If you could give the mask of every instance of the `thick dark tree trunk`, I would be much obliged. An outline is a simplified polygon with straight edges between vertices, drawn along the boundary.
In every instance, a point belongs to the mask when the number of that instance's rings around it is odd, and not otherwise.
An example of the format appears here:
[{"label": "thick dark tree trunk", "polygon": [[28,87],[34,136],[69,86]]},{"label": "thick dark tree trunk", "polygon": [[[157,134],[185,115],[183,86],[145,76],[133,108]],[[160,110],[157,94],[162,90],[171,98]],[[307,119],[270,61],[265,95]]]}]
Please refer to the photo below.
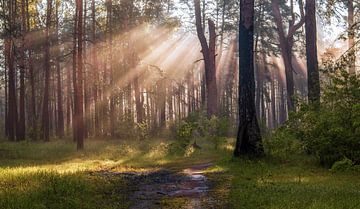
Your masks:
[{"label": "thick dark tree trunk", "polygon": [[239,126],[234,154],[235,158],[242,154],[257,155],[262,154],[263,150],[261,144],[261,137],[260,130],[256,116],[255,103],[255,90],[254,67],[254,55],[253,51],[254,47],[254,0],[240,0],[240,11],[239,36],[239,60],[240,58],[239,66],[240,70],[239,77]]},{"label": "thick dark tree trunk", "polygon": [[16,137],[16,124],[17,112],[16,91],[16,85],[15,78],[16,74],[14,64],[14,44],[11,38],[5,40],[5,48],[7,60],[8,72],[8,136],[10,141],[15,141]]},{"label": "thick dark tree trunk", "polygon": [[308,97],[309,103],[314,105],[318,107],[320,103],[320,89],[319,72],[318,68],[317,49],[317,39],[316,16],[316,4],[315,0],[306,0],[306,5],[305,9],[306,13],[305,20],[306,42],[306,49],[307,65],[308,87]]}]

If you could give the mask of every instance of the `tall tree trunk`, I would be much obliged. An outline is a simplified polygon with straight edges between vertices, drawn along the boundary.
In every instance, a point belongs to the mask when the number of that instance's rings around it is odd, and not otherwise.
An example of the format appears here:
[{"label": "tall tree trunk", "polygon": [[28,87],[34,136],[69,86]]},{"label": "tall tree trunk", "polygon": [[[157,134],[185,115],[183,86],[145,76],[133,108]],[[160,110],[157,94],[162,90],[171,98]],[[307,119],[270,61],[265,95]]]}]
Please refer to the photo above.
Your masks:
[{"label": "tall tree trunk", "polygon": [[356,60],[355,49],[353,49],[354,45],[355,45],[354,38],[355,34],[354,29],[355,31],[354,24],[354,5],[353,0],[349,0],[347,1],[348,5],[348,46],[350,50],[350,61],[349,72],[350,74],[354,74],[356,73],[356,69],[355,66]]},{"label": "tall tree trunk", "polygon": [[77,36],[78,30],[77,32],[78,24],[78,0],[76,0],[76,6],[74,18],[74,25],[73,44],[73,64],[72,68],[73,72],[72,78],[73,80],[73,89],[74,93],[73,100],[73,125],[72,123],[73,129],[73,141],[76,142],[78,141],[78,131],[77,133],[78,127],[78,110],[77,105],[78,97],[77,78],[77,66],[78,66],[77,62],[78,58],[77,51],[77,40],[78,34]]},{"label": "tall tree trunk", "polygon": [[33,140],[37,140],[37,128],[38,130],[37,123],[36,102],[36,98],[35,81],[35,76],[33,64],[32,53],[30,49],[29,52],[29,71],[30,79],[31,97],[30,105],[31,115],[28,117],[31,117],[31,121],[32,125],[31,124],[32,130],[31,137]]},{"label": "tall tree trunk", "polygon": [[15,141],[16,137],[16,124],[17,112],[16,91],[16,85],[15,78],[16,74],[14,64],[14,45],[13,40],[11,37],[5,40],[5,49],[6,53],[8,70],[8,132],[9,140],[11,141]]},{"label": "tall tree trunk", "polygon": [[51,139],[49,138],[50,132],[50,116],[49,107],[50,75],[50,69],[51,65],[50,64],[50,30],[51,24],[52,4],[52,0],[47,0],[47,12],[46,19],[45,40],[45,56],[44,60],[45,60],[44,66],[45,74],[45,80],[44,93],[43,102],[42,123],[42,137],[44,141],[48,141]]},{"label": "tall tree trunk", "polygon": [[[89,79],[89,73],[86,67],[84,66],[84,70],[83,76],[84,76],[83,80],[84,88],[84,105],[85,111],[84,120],[84,138],[88,138],[91,128],[90,129],[91,125],[90,104],[90,93],[89,95],[90,90],[88,85]],[[87,60],[86,55],[87,57],[86,48],[86,40],[85,42],[86,36],[86,30],[87,10],[87,0],[83,0],[84,2],[84,9],[83,28],[83,60]]]},{"label": "tall tree trunk", "polygon": [[[63,138],[64,136],[64,118],[63,105],[62,86],[62,79],[61,74],[60,61],[58,57],[56,59],[56,63],[57,83],[57,134],[59,138]],[[60,44],[59,43],[59,18],[58,14],[59,2],[57,2],[56,9],[56,45]],[[59,56],[60,54],[60,49],[57,50],[57,55],[55,56]]]},{"label": "tall tree trunk", "polygon": [[318,68],[317,49],[317,39],[316,16],[316,4],[315,0],[306,0],[306,7],[305,9],[306,13],[305,20],[306,42],[306,49],[307,65],[308,87],[308,97],[309,103],[314,105],[318,107],[320,103],[320,89],[319,72]]},{"label": "tall tree trunk", "polygon": [[25,140],[26,135],[25,130],[25,61],[26,59],[25,36],[27,32],[26,18],[25,9],[25,0],[21,0],[21,28],[22,34],[21,41],[21,45],[20,66],[19,64],[20,72],[20,88],[19,109],[19,116],[17,132],[17,139],[18,141],[23,140]]},{"label": "tall tree trunk", "polygon": [[287,103],[288,111],[296,111],[294,101],[295,91],[293,73],[292,56],[292,52],[294,39],[293,37],[297,30],[301,28],[305,21],[303,6],[302,0],[299,1],[299,8],[301,17],[299,21],[295,25],[295,14],[293,10],[293,1],[291,1],[291,15],[292,17],[289,23],[287,34],[285,34],[282,16],[280,11],[280,7],[279,0],[271,0],[272,7],[272,11],[275,19],[276,28],[278,33],[279,45],[284,64],[285,69],[286,81],[287,99]]},{"label": "tall tree trunk", "polygon": [[66,69],[66,75],[67,85],[66,83],[67,89],[66,106],[66,131],[68,135],[70,133],[71,115],[71,99],[72,95],[71,80],[71,69],[72,68],[68,67]]},{"label": "tall tree trunk", "polygon": [[195,8],[196,25],[197,33],[201,46],[204,60],[205,64],[205,76],[207,92],[206,91],[207,103],[207,115],[209,118],[214,115],[217,115],[218,105],[216,74],[215,52],[216,40],[215,25],[213,21],[209,19],[208,23],[209,29],[209,45],[207,42],[201,22],[202,22],[200,4],[200,0],[194,0]]},{"label": "tall tree trunk", "polygon": [[7,66],[8,60],[8,55],[7,57],[8,51],[7,53],[8,48],[7,44],[8,40],[6,38],[5,40],[4,47],[4,51],[5,59],[4,57],[5,62],[4,71],[4,75],[5,89],[4,87],[5,93],[5,125],[4,129],[5,128],[4,132],[6,137],[9,137],[9,122],[8,111],[9,107],[8,102],[8,75],[7,77],[8,71],[8,64]]},{"label": "tall tree trunk", "polygon": [[83,106],[84,106],[83,102],[84,98],[83,83],[83,25],[82,27],[83,21],[83,0],[77,0],[78,16],[77,25],[78,23],[77,30],[77,39],[78,43],[77,54],[77,94],[78,92],[76,104],[77,102],[77,138],[78,136],[77,143],[77,149],[81,151],[84,147],[84,127]]},{"label": "tall tree trunk", "polygon": [[254,47],[254,0],[240,0],[240,13],[239,36],[239,58],[239,67],[240,71],[239,76],[239,126],[234,154],[235,158],[243,154],[257,155],[262,153],[260,128],[256,117],[255,102],[255,90],[254,67],[254,55],[253,51]]},{"label": "tall tree trunk", "polygon": [[115,109],[115,105],[114,84],[114,80],[113,75],[114,77],[113,68],[113,48],[112,43],[113,45],[112,28],[112,0],[107,1],[107,19],[108,23],[107,23],[109,51],[109,58],[110,64],[109,62],[109,67],[110,75],[109,73],[110,79],[110,133],[112,137],[115,137],[115,115],[116,117]]},{"label": "tall tree trunk", "polygon": [[11,33],[9,37],[5,41],[5,54],[7,62],[8,74],[8,112],[8,132],[10,141],[14,141],[16,138],[16,133],[17,113],[16,90],[16,81],[15,58],[15,47],[13,35],[15,28],[16,5],[16,1],[8,1],[9,17],[9,28]]},{"label": "tall tree trunk", "polygon": [[91,31],[91,35],[93,43],[93,45],[91,49],[91,56],[93,72],[93,83],[94,81],[93,89],[94,103],[95,103],[94,107],[95,119],[94,124],[95,132],[95,136],[99,136],[100,127],[99,110],[98,91],[99,87],[99,83],[98,78],[99,80],[98,67],[98,63],[96,53],[96,42],[97,44],[96,37],[96,15],[95,0],[92,0],[91,7],[92,12],[91,15],[92,20]]}]

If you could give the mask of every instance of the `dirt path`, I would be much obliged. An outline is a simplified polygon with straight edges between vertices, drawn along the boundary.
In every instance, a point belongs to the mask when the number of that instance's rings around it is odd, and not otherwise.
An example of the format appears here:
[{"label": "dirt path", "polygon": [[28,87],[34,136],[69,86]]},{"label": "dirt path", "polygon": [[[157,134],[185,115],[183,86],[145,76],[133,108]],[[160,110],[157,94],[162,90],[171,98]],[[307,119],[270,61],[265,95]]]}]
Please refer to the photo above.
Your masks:
[{"label": "dirt path", "polygon": [[128,194],[130,203],[130,209],[157,209],[176,208],[193,209],[208,208],[202,204],[212,202],[214,198],[210,198],[208,191],[212,187],[211,183],[203,172],[208,168],[213,166],[213,163],[207,163],[205,164],[200,164],[189,167],[179,171],[173,171],[164,169],[159,171],[146,173],[130,172],[125,173],[121,172],[115,172],[106,170],[94,172],[91,172],[91,175],[100,175],[109,179],[118,178],[122,178],[129,184],[125,191],[120,187],[118,192],[125,192]]},{"label": "dirt path", "polygon": [[[210,185],[203,171],[214,165],[211,162],[206,164],[196,165],[185,169],[179,172],[174,172],[163,170],[152,173],[139,175],[133,179],[135,184],[137,184],[137,188],[134,192],[131,198],[133,203],[130,209],[144,209],[163,208],[167,208],[165,204],[163,206],[164,200],[170,200],[170,202],[175,199],[179,199],[179,208],[187,208],[195,209],[202,208],[201,205],[202,199],[206,198],[207,192],[209,189]],[[171,208],[170,204],[168,208]]]}]

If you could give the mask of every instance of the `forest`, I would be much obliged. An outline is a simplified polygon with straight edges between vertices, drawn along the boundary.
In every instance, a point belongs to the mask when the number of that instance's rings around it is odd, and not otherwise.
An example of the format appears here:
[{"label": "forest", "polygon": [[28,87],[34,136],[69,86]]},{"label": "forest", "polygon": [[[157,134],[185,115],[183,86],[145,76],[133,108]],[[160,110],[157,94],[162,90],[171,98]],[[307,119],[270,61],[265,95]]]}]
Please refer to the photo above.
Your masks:
[{"label": "forest", "polygon": [[0,0],[0,208],[7,209],[167,209],[179,208],[190,209],[357,209],[360,205],[360,0]]}]

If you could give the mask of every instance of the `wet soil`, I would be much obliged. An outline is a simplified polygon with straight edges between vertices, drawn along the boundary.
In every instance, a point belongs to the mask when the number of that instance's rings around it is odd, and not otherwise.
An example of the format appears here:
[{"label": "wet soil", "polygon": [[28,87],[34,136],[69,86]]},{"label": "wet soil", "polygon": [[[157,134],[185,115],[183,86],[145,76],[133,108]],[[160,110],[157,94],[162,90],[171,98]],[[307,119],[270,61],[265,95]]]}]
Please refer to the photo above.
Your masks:
[{"label": "wet soil", "polygon": [[97,172],[97,174],[108,178],[120,177],[124,179],[129,183],[129,189],[125,192],[129,193],[129,201],[131,202],[130,209],[146,209],[169,208],[176,208],[195,209],[208,208],[202,205],[205,202],[211,202],[211,198],[208,196],[208,192],[212,186],[212,184],[208,179],[204,173],[206,169],[213,166],[212,162],[204,164],[195,165],[179,171],[165,170],[167,169],[160,170],[153,172],[142,173],[134,172],[121,172],[103,171]]}]

